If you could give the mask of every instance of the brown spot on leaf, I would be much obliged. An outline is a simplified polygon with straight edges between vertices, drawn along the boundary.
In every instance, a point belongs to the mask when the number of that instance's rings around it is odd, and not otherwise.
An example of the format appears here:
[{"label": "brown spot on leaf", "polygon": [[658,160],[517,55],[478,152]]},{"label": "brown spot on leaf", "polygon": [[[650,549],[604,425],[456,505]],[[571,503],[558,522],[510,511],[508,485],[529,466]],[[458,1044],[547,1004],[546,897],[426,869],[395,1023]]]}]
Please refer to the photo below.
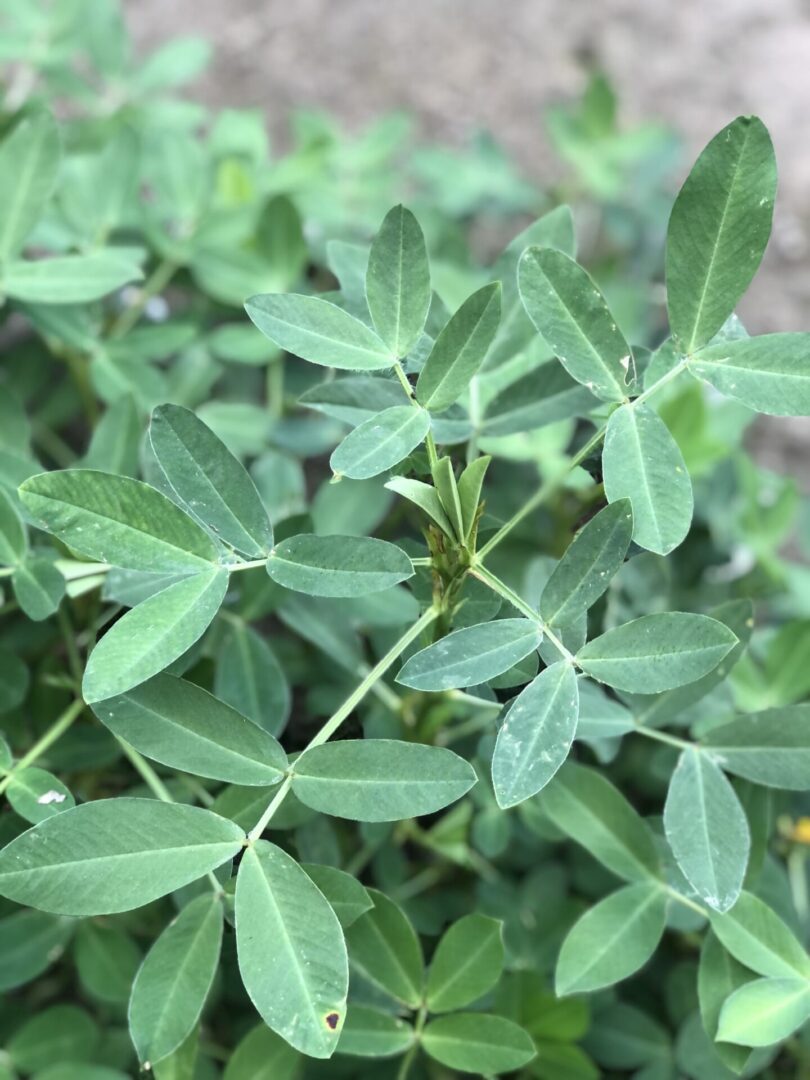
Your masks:
[{"label": "brown spot on leaf", "polygon": [[337,1027],[339,1019],[339,1014],[336,1012],[330,1012],[325,1016],[325,1021],[330,1030],[334,1031]]}]

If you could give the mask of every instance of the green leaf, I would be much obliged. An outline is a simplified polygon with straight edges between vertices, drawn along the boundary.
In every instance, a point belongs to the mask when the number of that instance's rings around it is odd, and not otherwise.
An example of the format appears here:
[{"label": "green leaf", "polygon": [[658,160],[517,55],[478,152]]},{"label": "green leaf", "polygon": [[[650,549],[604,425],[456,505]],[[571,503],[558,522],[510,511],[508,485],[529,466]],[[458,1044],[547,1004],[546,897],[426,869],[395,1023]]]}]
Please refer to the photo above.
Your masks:
[{"label": "green leaf", "polygon": [[397,682],[418,690],[438,691],[478,685],[503,673],[537,649],[542,639],[542,633],[537,624],[527,619],[514,618],[482,623],[455,631],[409,658],[397,675]]},{"label": "green leaf", "polygon": [[340,923],[321,892],[303,870],[286,852],[264,840],[247,847],[239,868],[236,889],[237,946],[239,966],[245,988],[265,1023],[299,1051],[319,1059],[332,1056],[345,1018],[348,983],[348,962]]},{"label": "green leaf", "polygon": [[762,900],[748,892],[742,892],[737,902],[729,912],[711,914],[712,928],[722,944],[742,964],[761,975],[767,976],[810,979],[810,959],[802,946],[778,915]]},{"label": "green leaf", "polygon": [[609,738],[624,735],[634,730],[635,724],[632,713],[590,680],[581,676],[578,680],[579,690],[579,719],[576,731],[577,739],[592,739]]},{"label": "green leaf", "polygon": [[125,1004],[129,999],[132,983],[142,959],[141,951],[127,931],[116,925],[106,925],[86,919],[80,924],[76,936],[74,951],[77,972],[83,989],[98,1001],[118,1005]]},{"label": "green leaf", "polygon": [[12,773],[8,786],[7,793],[8,800],[14,810],[29,823],[36,824],[69,809],[75,805],[75,800],[66,786],[56,777],[49,772],[34,766],[30,766]]},{"label": "green leaf", "polygon": [[810,1019],[810,981],[794,977],[773,977],[755,980],[739,988],[728,998],[721,1011],[717,1036],[718,1041],[735,1043],[750,1047],[769,1046],[785,1039]]},{"label": "green leaf", "polygon": [[593,991],[615,984],[638,971],[652,956],[663,934],[665,924],[666,892],[656,883],[641,882],[625,886],[600,901],[586,912],[574,925],[563,942],[556,969],[555,984],[557,996],[571,993]]},{"label": "green leaf", "polygon": [[403,477],[394,477],[385,483],[385,487],[408,499],[429,515],[436,524],[451,538],[454,534],[453,527],[443,508],[442,504],[435,487],[420,481]]},{"label": "green leaf", "polygon": [[713,728],[701,739],[701,744],[717,765],[755,783],[775,788],[793,790],[810,790],[810,705],[804,704],[766,710],[753,714],[740,716],[729,722]]},{"label": "green leaf", "polygon": [[128,1014],[130,1034],[143,1067],[161,1060],[176,1050],[197,1025],[219,963],[223,926],[222,904],[209,893],[192,900],[156,938],[136,976],[132,989]]},{"label": "green leaf", "polygon": [[410,559],[401,549],[390,543],[374,538],[346,536],[320,536],[303,534],[281,541],[275,548],[267,563],[267,572],[272,579],[287,588],[314,596],[335,597],[352,597],[382,591],[413,576],[414,570]]},{"label": "green leaf", "polygon": [[628,383],[634,374],[631,350],[618,327],[605,299],[587,272],[563,252],[550,248],[530,247],[522,254],[518,267],[519,290],[524,306],[535,327],[571,376],[604,401],[623,401],[627,399]]},{"label": "green leaf", "polygon": [[27,546],[26,532],[14,503],[6,492],[0,487],[0,564],[11,567],[21,561],[25,554]]},{"label": "green leaf", "polygon": [[206,573],[199,573],[168,586],[139,604],[115,623],[90,654],[85,670],[82,685],[83,697],[89,704],[124,693],[162,671],[184,653],[199,639],[219,610],[227,590],[229,575],[226,570],[212,570]]},{"label": "green leaf", "polygon": [[28,668],[15,654],[5,650],[0,650],[0,713],[6,713],[17,707],[24,700],[28,690],[30,679]]},{"label": "green leaf", "polygon": [[469,543],[477,518],[484,478],[492,457],[484,455],[475,459],[467,465],[458,480],[457,487],[464,533],[463,538],[465,542]]},{"label": "green leaf", "polygon": [[346,937],[351,962],[372,982],[400,1001],[412,1008],[417,1008],[421,1001],[424,974],[421,944],[409,921],[398,905],[377,890],[368,889],[375,905],[348,929]]},{"label": "green leaf", "polygon": [[17,254],[40,217],[54,189],[61,156],[59,133],[53,117],[42,108],[25,115],[0,145],[0,206],[4,207],[0,226],[0,260],[4,261]]},{"label": "green leaf", "polygon": [[141,280],[143,275],[138,266],[124,255],[101,251],[82,255],[66,255],[37,260],[11,261],[0,273],[0,288],[8,296],[33,303],[72,304],[84,303],[99,299],[131,282]]},{"label": "green leaf", "polygon": [[226,1066],[223,1080],[299,1080],[305,1060],[287,1043],[263,1024],[259,1024],[246,1035],[235,1049]]},{"label": "green leaf", "polygon": [[218,649],[214,686],[215,695],[273,735],[278,736],[286,725],[291,706],[290,688],[283,670],[265,639],[244,623],[239,623],[231,626],[224,642]]},{"label": "green leaf", "polygon": [[159,465],[170,486],[187,508],[189,513],[218,538],[250,558],[260,558],[268,555],[273,545],[273,531],[255,484],[245,469],[215,434],[190,410],[174,405],[163,405],[153,412],[149,429],[149,439]]},{"label": "green leaf", "polygon": [[68,470],[39,474],[25,481],[20,488],[20,497],[37,525],[56,536],[82,556],[130,569],[151,572],[189,574],[208,569],[217,558],[217,550],[212,540],[196,522],[157,490],[139,481],[92,470]]},{"label": "green leaf", "polygon": [[538,803],[556,826],[587,850],[609,870],[628,881],[644,881],[659,874],[659,861],[652,835],[647,825],[617,788],[599,772],[570,761],[565,764],[538,798]]},{"label": "green leaf", "polygon": [[414,1038],[414,1031],[411,1025],[404,1020],[385,1012],[358,1004],[352,1004],[349,1008],[336,1052],[361,1057],[381,1058],[399,1056],[412,1045]]},{"label": "green leaf", "polygon": [[684,353],[690,354],[712,338],[733,311],[758,269],[770,232],[776,186],[776,166],[770,137],[763,123],[755,117],[738,117],[712,139],[699,157],[675,200],[667,231],[666,276],[669,317],[672,330]]},{"label": "green leaf", "polygon": [[585,673],[618,689],[647,694],[660,692],[697,680],[715,668],[737,642],[736,635],[721,622],[704,615],[678,612],[649,614],[609,630],[586,644],[577,655],[577,661]]},{"label": "green leaf", "polygon": [[377,475],[390,469],[410,454],[424,439],[430,428],[430,416],[425,410],[408,405],[398,405],[387,409],[367,419],[346,436],[331,455],[330,466],[335,474],[355,479],[365,479]]},{"label": "green leaf", "polygon": [[668,842],[684,875],[702,900],[714,910],[725,912],[735,904],[740,894],[747,866],[751,843],[749,828],[745,813],[729,781],[708,756],[695,749],[689,749],[682,754],[672,775],[664,811],[664,826]]},{"label": "green leaf", "polygon": [[12,1065],[26,1073],[36,1073],[62,1061],[87,1062],[93,1055],[99,1042],[100,1032],[93,1018],[84,1010],[74,1005],[61,1004],[40,1010],[22,1025],[6,1043],[5,1052]]},{"label": "green leaf", "polygon": [[749,1053],[740,1047],[715,1043],[721,1010],[727,998],[739,987],[751,981],[754,977],[753,973],[735,960],[721,944],[715,934],[711,931],[705,935],[700,957],[698,972],[698,992],[701,1018],[705,1032],[714,1044],[715,1050],[724,1063],[736,1073],[741,1072],[747,1064]]},{"label": "green leaf", "polygon": [[451,525],[451,531],[448,535],[454,535],[461,542],[465,535],[465,527],[459,492],[451,458],[446,456],[439,459],[432,467],[432,473],[436,491],[441,505],[445,514]]},{"label": "green leaf", "polygon": [[433,412],[440,412],[457,401],[479,369],[498,329],[501,311],[501,282],[492,282],[473,293],[461,306],[438,335],[417,381],[416,394],[418,401]]},{"label": "green leaf", "polygon": [[301,864],[301,866],[325,897],[334,911],[344,929],[352,925],[362,915],[373,908],[374,904],[366,888],[352,875],[330,866],[313,864]]},{"label": "green leaf", "polygon": [[630,543],[633,527],[632,509],[628,499],[620,499],[607,506],[592,518],[577,535],[552,573],[542,593],[539,612],[546,623],[562,627],[570,624],[586,612],[607,589],[613,577],[622,565]]},{"label": "green leaf", "polygon": [[546,785],[565,761],[572,745],[577,725],[579,707],[577,678],[574,667],[566,661],[560,661],[547,668],[530,683],[510,705],[498,734],[492,762],[492,780],[496,799],[502,810],[511,807],[534,795]]},{"label": "green leaf", "polygon": [[354,370],[374,370],[392,366],[392,357],[384,342],[364,323],[335,305],[318,297],[289,294],[252,296],[246,303],[245,308],[250,318],[263,334],[284,350],[313,363],[335,368]]},{"label": "green leaf", "polygon": [[758,412],[781,416],[810,416],[810,368],[807,363],[810,352],[810,333],[776,333],[736,340],[731,340],[701,349],[690,362],[689,367],[693,374],[706,381],[722,393]]},{"label": "green leaf", "polygon": [[400,820],[436,812],[463,796],[476,782],[476,772],[463,758],[444,748],[390,739],[330,741],[306,751],[294,762],[292,790],[304,804],[320,812],[359,821],[379,822]]},{"label": "green leaf", "polygon": [[81,916],[113,913],[138,907],[179,888],[230,860],[241,848],[244,834],[233,822],[200,808],[145,799],[119,797],[86,803],[48,819],[18,837],[0,851],[0,895],[20,903],[58,914]]},{"label": "green leaf", "polygon": [[630,499],[633,516],[633,538],[640,546],[664,556],[680,544],[689,531],[693,512],[693,497],[690,477],[680,450],[665,424],[655,412],[646,405],[621,407],[611,414],[607,427],[602,458],[605,493],[610,504],[622,499]]},{"label": "green leaf", "polygon": [[43,621],[56,611],[65,592],[65,579],[55,565],[47,558],[30,557],[25,559],[16,567],[12,580],[16,598],[23,612],[33,621]]},{"label": "green leaf", "polygon": [[161,674],[123,694],[96,703],[93,710],[107,728],[148,757],[172,768],[211,778],[249,786],[270,786],[280,781],[287,766],[286,754],[273,736],[226,704],[195,684],[168,674]]},{"label": "green leaf", "polygon": [[514,1022],[503,1017],[479,1013],[459,1013],[454,1015],[442,1016],[430,1021],[422,1034],[422,1045],[428,1055],[448,1068],[477,1075],[488,1075],[508,1073],[521,1068],[536,1056],[535,1046],[529,1035]]},{"label": "green leaf", "polygon": [[500,978],[504,962],[504,952],[501,923],[481,914],[475,913],[466,916],[453,923],[440,939],[429,968],[426,991],[426,1001],[431,1013],[449,1012],[471,1004],[494,987]]},{"label": "green leaf", "polygon": [[402,358],[408,355],[422,332],[431,302],[430,268],[422,230],[413,214],[399,204],[388,212],[371,246],[365,280],[366,298],[375,329],[394,358]]},{"label": "green leaf", "polygon": [[0,920],[0,992],[11,990],[31,982],[46,970],[62,956],[75,928],[75,920],[59,917],[28,909],[18,909]]}]

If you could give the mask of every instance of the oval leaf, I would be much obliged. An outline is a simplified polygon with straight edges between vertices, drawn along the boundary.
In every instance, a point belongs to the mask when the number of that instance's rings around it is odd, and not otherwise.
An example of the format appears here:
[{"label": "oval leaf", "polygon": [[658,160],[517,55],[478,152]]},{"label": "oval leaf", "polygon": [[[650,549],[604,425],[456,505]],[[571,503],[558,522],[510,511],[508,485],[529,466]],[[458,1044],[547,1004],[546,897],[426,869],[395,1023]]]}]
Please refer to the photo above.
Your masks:
[{"label": "oval leaf", "polygon": [[426,1001],[431,1013],[449,1012],[470,1004],[491,990],[501,976],[504,962],[504,953],[501,922],[475,912],[458,920],[443,935],[435,951],[428,974],[426,993]]},{"label": "oval leaf", "polygon": [[560,661],[547,668],[528,685],[511,704],[499,731],[492,761],[492,777],[495,796],[499,806],[503,809],[516,805],[535,794],[545,786],[567,758],[574,738],[578,717],[578,687],[576,673],[571,663]]},{"label": "oval leaf", "polygon": [[436,812],[463,796],[476,782],[476,772],[463,758],[444,748],[388,739],[342,740],[317,746],[304,752],[295,762],[292,788],[302,803],[321,812],[358,821],[394,821]]},{"label": "oval leaf", "polygon": [[359,968],[363,975],[398,1000],[413,1008],[417,1008],[422,998],[423,962],[421,944],[412,926],[399,906],[378,890],[368,889],[375,906],[348,928],[346,938],[353,967]]},{"label": "oval leaf", "polygon": [[783,977],[757,979],[736,990],[724,1004],[720,1014],[717,1040],[750,1047],[769,1046],[785,1039],[810,1019],[810,982],[804,979]]},{"label": "oval leaf", "polygon": [[764,710],[758,713],[742,716],[712,729],[702,738],[702,744],[716,763],[728,771],[759,784],[776,788],[794,790],[810,790],[810,704]]},{"label": "oval leaf", "polygon": [[586,644],[577,655],[577,661],[586,674],[619,689],[646,694],[656,693],[697,680],[715,668],[737,642],[737,636],[723,623],[704,615],[677,612],[647,615],[612,629]]},{"label": "oval leaf", "polygon": [[430,269],[423,233],[414,215],[401,204],[388,212],[371,246],[365,280],[365,291],[369,309],[375,328],[394,358],[403,358],[411,351],[423,330],[431,299]]},{"label": "oval leaf", "polygon": [[722,944],[740,963],[759,974],[772,977],[800,977],[810,980],[810,957],[785,923],[765,902],[748,892],[743,892],[730,912],[711,914],[712,928]]},{"label": "oval leaf", "polygon": [[233,823],[205,809],[147,799],[121,797],[84,804],[50,818],[16,838],[0,852],[0,896],[55,914],[82,916],[106,914],[133,909],[188,884],[232,858],[241,849],[244,833]]},{"label": "oval leaf", "polygon": [[525,1030],[505,1017],[477,1013],[460,1013],[437,1018],[428,1024],[422,1036],[422,1044],[427,1054],[448,1068],[479,1075],[490,1075],[513,1072],[528,1063],[536,1054],[534,1043]]},{"label": "oval leaf", "polygon": [[284,851],[266,841],[259,841],[247,848],[237,875],[235,908],[239,967],[247,992],[266,1024],[302,1053],[326,1059],[334,1052],[345,1017],[348,986],[348,961],[340,923],[320,891],[297,863]]},{"label": "oval leaf", "polygon": [[389,408],[369,418],[352,431],[337,447],[330,458],[330,466],[335,474],[344,475],[353,479],[365,479],[389,470],[414,450],[424,439],[430,427],[430,417],[426,410],[406,404]]},{"label": "oval leaf", "polygon": [[287,539],[277,545],[267,563],[267,572],[272,579],[287,588],[314,596],[335,597],[351,597],[382,591],[413,576],[414,570],[410,559],[401,549],[390,543],[374,538],[346,536],[320,536],[304,534]]},{"label": "oval leaf", "polygon": [[502,674],[536,649],[542,640],[542,631],[532,620],[515,618],[491,621],[460,629],[422,650],[406,661],[397,677],[397,682],[418,690],[437,691],[477,685]]},{"label": "oval leaf", "polygon": [[667,554],[680,544],[689,531],[693,512],[693,498],[691,482],[681,451],[665,424],[655,412],[645,405],[621,407],[611,414],[606,431],[602,461],[605,494],[611,504],[623,498],[630,501],[633,517],[633,539],[642,547],[659,554]]}]

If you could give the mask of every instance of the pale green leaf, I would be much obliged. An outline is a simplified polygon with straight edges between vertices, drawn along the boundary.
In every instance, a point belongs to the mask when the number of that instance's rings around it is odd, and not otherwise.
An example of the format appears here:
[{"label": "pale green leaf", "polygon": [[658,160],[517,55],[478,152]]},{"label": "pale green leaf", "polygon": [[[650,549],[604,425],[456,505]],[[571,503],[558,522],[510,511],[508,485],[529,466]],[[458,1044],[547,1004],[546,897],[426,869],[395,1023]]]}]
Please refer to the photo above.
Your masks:
[{"label": "pale green leaf", "polygon": [[504,962],[504,949],[502,939],[502,923],[476,912],[463,917],[451,925],[441,938],[432,959],[427,978],[426,1001],[431,1013],[449,1012],[471,1004],[494,987],[500,977]]},{"label": "pale green leaf", "polygon": [[430,417],[426,410],[408,405],[398,405],[387,409],[367,419],[346,436],[331,455],[330,466],[335,474],[344,475],[353,479],[365,479],[387,471],[410,454],[424,439],[430,429]]},{"label": "pale green leaf", "polygon": [[149,430],[149,439],[159,465],[172,489],[188,509],[189,513],[218,538],[250,558],[259,558],[268,555],[273,545],[272,528],[254,482],[241,464],[214,433],[190,410],[174,405],[163,405],[153,412]]},{"label": "pale green leaf", "polygon": [[538,803],[554,824],[572,839],[583,846],[600,862],[614,873],[628,881],[643,881],[659,875],[659,861],[652,835],[647,825],[617,788],[600,772],[569,761],[564,765],[538,798]]},{"label": "pale green leaf", "polygon": [[613,577],[622,565],[630,543],[633,527],[632,509],[628,499],[620,499],[607,506],[592,518],[577,535],[552,573],[542,593],[539,609],[540,615],[549,625],[566,626],[586,612],[607,589]]},{"label": "pale green leaf", "polygon": [[492,780],[496,799],[502,810],[511,807],[534,795],[545,786],[565,761],[572,745],[578,720],[578,687],[575,669],[570,663],[560,661],[547,668],[530,683],[510,705],[498,734],[492,762]]},{"label": "pale green leaf", "polygon": [[359,1004],[353,1004],[349,1007],[346,1019],[337,1048],[338,1053],[360,1057],[381,1058],[391,1057],[401,1055],[414,1041],[414,1032],[412,1026],[404,1020],[385,1012]]},{"label": "pale green leaf", "polygon": [[542,633],[537,624],[527,619],[516,618],[491,621],[460,629],[422,650],[407,660],[397,676],[397,682],[418,690],[440,691],[477,685],[502,674],[525,657],[536,650],[542,639]]},{"label": "pale green leaf", "polygon": [[279,735],[286,725],[291,706],[291,693],[287,679],[275,655],[264,638],[246,624],[238,623],[230,627],[227,637],[217,651],[214,689],[216,696],[275,736]]},{"label": "pale green leaf", "polygon": [[458,540],[462,541],[465,536],[465,529],[462,508],[452,460],[449,456],[443,456],[432,466],[432,474],[436,492],[444,512],[451,524],[453,532]]},{"label": "pale green leaf", "polygon": [[164,670],[194,644],[205,631],[219,610],[227,590],[229,575],[226,570],[212,569],[180,580],[149,597],[119,619],[96,645],[86,664],[82,685],[83,698],[89,703],[122,694]]},{"label": "pale green leaf", "polygon": [[617,983],[638,971],[651,957],[663,934],[665,924],[666,894],[658,884],[642,882],[625,886],[600,901],[586,912],[574,925],[563,942],[556,968],[555,984],[557,995],[596,990]]},{"label": "pale green leaf", "polygon": [[[731,956],[712,931],[705,935],[700,957],[698,972],[698,992],[702,1024],[709,1038],[714,1041],[717,1033],[720,1014],[725,1001],[735,990],[754,979],[754,974]],[[740,1047],[714,1042],[716,1052],[726,1065],[736,1073],[741,1072],[748,1060],[750,1052]]]},{"label": "pale green leaf", "polygon": [[353,370],[371,370],[392,367],[392,357],[384,342],[363,322],[326,300],[317,297],[291,294],[267,294],[252,297],[245,304],[246,311],[254,323],[263,334],[284,350],[311,362],[329,367]]},{"label": "pale green leaf", "polygon": [[302,534],[280,542],[275,548],[267,563],[267,572],[272,579],[287,588],[315,596],[334,597],[352,597],[384,590],[413,576],[414,571],[410,558],[399,548],[385,541],[366,537],[340,536],[319,536]]},{"label": "pale green leaf", "polygon": [[480,367],[496,333],[500,321],[501,301],[501,282],[492,282],[472,294],[461,306],[438,335],[417,381],[416,396],[420,403],[433,412],[439,412],[449,407],[461,396]]},{"label": "pale green leaf", "polygon": [[701,349],[690,362],[689,369],[724,394],[759,412],[781,416],[810,416],[810,333],[775,333],[730,341]]},{"label": "pale green leaf", "polygon": [[481,1076],[513,1072],[530,1062],[536,1055],[535,1045],[525,1030],[505,1017],[481,1013],[459,1013],[430,1020],[422,1036],[422,1044],[427,1054],[448,1068]]},{"label": "pale green leaf", "polygon": [[0,851],[0,896],[56,914],[83,916],[113,913],[139,907],[196,879],[232,858],[241,848],[244,834],[235,824],[205,809],[148,799],[118,798],[86,803],[50,818],[21,835]]},{"label": "pale green leaf", "polygon": [[453,536],[453,528],[445,512],[436,490],[433,486],[420,481],[403,477],[394,477],[385,483],[386,488],[410,500],[422,510],[449,536]]},{"label": "pale green leaf", "polygon": [[35,303],[66,304],[84,303],[99,299],[130,282],[139,280],[144,276],[138,266],[123,254],[100,251],[88,254],[55,256],[45,259],[10,262],[0,273],[0,287],[5,294],[16,299]]},{"label": "pale green leaf", "polygon": [[319,1059],[332,1056],[345,1018],[348,983],[348,962],[340,923],[321,892],[288,853],[266,841],[258,841],[246,850],[237,875],[236,898],[237,947],[239,967],[247,992],[266,1024],[299,1051]]},{"label": "pale green leaf", "polygon": [[766,128],[757,117],[738,117],[711,140],[699,157],[675,200],[667,232],[666,275],[670,324],[683,352],[689,354],[708,342],[731,314],[758,269],[770,232],[776,186],[776,167],[772,144]]},{"label": "pale green leaf", "polygon": [[711,908],[723,912],[731,908],[739,897],[747,866],[751,842],[747,819],[733,788],[722,772],[706,754],[691,748],[682,754],[671,778],[664,813],[664,825],[667,839],[682,871],[701,899]]},{"label": "pale green leaf", "polygon": [[810,980],[793,977],[772,977],[755,980],[736,990],[725,1003],[720,1014],[717,1040],[752,1047],[767,1046],[785,1039],[810,1019]]},{"label": "pale green leaf", "polygon": [[610,503],[629,498],[633,516],[633,539],[642,547],[659,554],[667,554],[680,544],[689,531],[693,512],[693,497],[690,477],[680,450],[665,424],[655,412],[646,405],[634,406],[624,405],[611,414],[607,427],[602,458],[605,493]]},{"label": "pale green leaf", "polygon": [[56,776],[34,765],[12,772],[7,791],[8,801],[14,810],[29,823],[36,824],[46,819],[69,809],[75,805],[75,800],[67,787]]},{"label": "pale green leaf", "polygon": [[618,689],[647,694],[660,692],[699,679],[717,666],[737,642],[736,635],[723,623],[704,615],[679,612],[649,614],[609,630],[586,644],[577,654],[577,661],[585,673]]},{"label": "pale green leaf", "polygon": [[630,348],[619,329],[606,301],[587,272],[566,254],[552,248],[530,247],[521,256],[518,268],[519,288],[524,307],[538,331],[571,376],[598,397],[610,401],[625,401],[633,374],[633,361]]},{"label": "pale green leaf", "polygon": [[388,212],[371,246],[365,280],[365,290],[370,314],[377,332],[395,358],[406,357],[417,341],[424,327],[431,299],[430,269],[422,230],[413,214],[399,204]]},{"label": "pale green leaf", "polygon": [[354,876],[331,866],[312,864],[301,864],[303,869],[313,881],[326,898],[344,928],[351,926],[362,915],[374,906],[368,891]]},{"label": "pale green leaf", "polygon": [[145,1066],[161,1060],[174,1052],[193,1030],[199,1019],[218,966],[223,929],[222,903],[209,893],[192,900],[156,938],[136,975],[129,1004],[128,1017],[130,1033],[141,1063]]},{"label": "pale green leaf", "polygon": [[375,905],[348,929],[346,936],[350,960],[368,979],[400,1001],[413,1008],[418,1006],[422,998],[423,962],[421,944],[409,921],[397,904],[381,892],[370,888],[369,893]]},{"label": "pale green leaf", "polygon": [[729,722],[713,728],[701,739],[701,744],[717,765],[752,782],[775,788],[793,790],[810,790],[810,703],[766,710],[753,714],[740,716]]},{"label": "pale green leaf", "polygon": [[390,739],[328,741],[305,752],[294,762],[292,790],[304,804],[320,812],[359,821],[394,821],[436,812],[463,796],[477,782],[474,770],[464,759],[444,748]]},{"label": "pale green leaf", "polygon": [[748,892],[742,892],[737,902],[729,912],[711,914],[712,928],[722,944],[738,961],[759,974],[766,976],[810,979],[810,957],[788,927],[764,901]]},{"label": "pale green leaf", "polygon": [[17,254],[40,216],[55,186],[61,153],[59,134],[53,117],[42,108],[25,115],[0,145],[0,205],[3,209],[0,225],[0,259],[5,260]]},{"label": "pale green leaf", "polygon": [[160,674],[120,695],[96,703],[93,710],[107,728],[148,757],[170,767],[198,775],[248,786],[270,786],[280,781],[287,766],[286,755],[273,736],[226,704],[195,684],[168,674]]},{"label": "pale green leaf", "polygon": [[15,596],[23,612],[33,621],[41,621],[52,615],[57,609],[66,589],[65,578],[49,558],[27,557],[15,569],[12,579]]},{"label": "pale green leaf", "polygon": [[207,569],[217,558],[217,550],[212,540],[193,519],[157,490],[137,480],[96,471],[80,469],[38,474],[25,481],[20,488],[20,497],[37,525],[56,536],[82,556],[130,569],[151,572],[189,574]]}]

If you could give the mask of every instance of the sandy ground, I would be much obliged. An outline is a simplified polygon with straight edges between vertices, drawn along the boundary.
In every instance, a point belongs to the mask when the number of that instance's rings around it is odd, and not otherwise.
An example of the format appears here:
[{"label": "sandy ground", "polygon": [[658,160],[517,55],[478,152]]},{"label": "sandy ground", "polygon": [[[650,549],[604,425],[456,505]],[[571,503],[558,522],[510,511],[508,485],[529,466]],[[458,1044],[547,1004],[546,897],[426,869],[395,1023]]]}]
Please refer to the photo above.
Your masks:
[{"label": "sandy ground", "polygon": [[[740,311],[752,332],[810,329],[810,0],[679,0],[426,0],[130,0],[125,5],[136,41],[145,48],[178,33],[203,34],[216,45],[213,67],[196,90],[212,105],[263,106],[273,135],[282,140],[285,117],[293,106],[323,106],[354,127],[386,111],[403,108],[415,113],[424,134],[458,144],[481,127],[492,130],[532,176],[542,182],[554,171],[540,118],[544,106],[579,95],[585,83],[585,55],[603,68],[617,87],[626,119],[662,118],[682,134],[687,147],[683,168],[718,129],[739,113],[758,113],[770,128],[775,143],[781,176],[773,239],[762,269]],[[778,456],[807,461],[808,422],[780,424],[789,440]]]}]

